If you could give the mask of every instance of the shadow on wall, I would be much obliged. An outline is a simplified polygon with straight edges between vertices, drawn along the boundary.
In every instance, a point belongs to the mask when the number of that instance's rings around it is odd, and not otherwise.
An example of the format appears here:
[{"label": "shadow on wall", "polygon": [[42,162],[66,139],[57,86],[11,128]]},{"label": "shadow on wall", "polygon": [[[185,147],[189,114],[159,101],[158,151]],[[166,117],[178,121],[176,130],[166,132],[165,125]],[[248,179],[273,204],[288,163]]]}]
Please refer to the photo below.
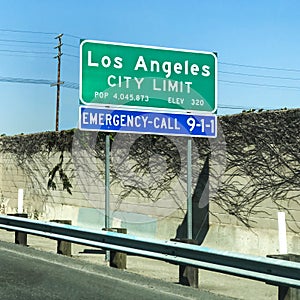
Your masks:
[{"label": "shadow on wall", "polygon": [[[199,245],[201,245],[205,238],[209,228],[209,182],[209,156],[207,156],[201,172],[199,175],[195,189],[192,198],[192,217],[193,221],[192,236],[194,240],[196,240]],[[187,239],[187,215],[185,215],[181,225],[178,226],[175,239]]]},{"label": "shadow on wall", "polygon": [[[205,161],[201,172],[198,177],[197,183],[192,197],[193,221],[193,239],[196,240],[199,245],[204,241],[209,228],[209,206],[208,202],[209,198],[209,155]],[[130,234],[152,238],[156,238],[157,226],[157,219],[146,215],[130,212],[122,212],[114,211],[112,214],[112,227],[120,227],[127,228],[127,233]],[[103,209],[87,208],[80,208],[78,216],[78,226],[98,230],[104,228],[105,218],[105,213]],[[177,229],[175,239],[187,239],[187,215],[185,215],[184,219]]]}]

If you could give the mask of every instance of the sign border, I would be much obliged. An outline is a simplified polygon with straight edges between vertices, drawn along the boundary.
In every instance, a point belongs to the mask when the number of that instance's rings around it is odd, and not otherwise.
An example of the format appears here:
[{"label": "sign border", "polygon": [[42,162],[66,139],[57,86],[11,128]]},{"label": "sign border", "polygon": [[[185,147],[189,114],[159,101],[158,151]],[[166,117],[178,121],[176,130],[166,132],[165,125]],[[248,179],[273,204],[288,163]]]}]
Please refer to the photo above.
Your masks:
[{"label": "sign border", "polygon": [[212,55],[215,61],[215,102],[214,100],[215,108],[211,111],[206,111],[178,109],[163,108],[149,107],[145,107],[145,110],[153,111],[178,112],[184,112],[196,114],[201,113],[216,114],[218,107],[218,63],[217,65],[218,60],[217,56],[214,52],[195,50],[184,49],[178,48],[174,48],[155,46],[151,46],[135,44],[126,43],[118,42],[112,42],[97,40],[93,40],[88,39],[80,41],[80,64],[79,77],[80,75],[79,82],[79,97],[80,103],[87,106],[92,105],[100,107],[108,107],[119,108],[130,107],[134,110],[139,109],[139,106],[128,106],[120,104],[120,105],[107,104],[87,103],[82,100],[82,48],[85,43],[103,44],[120,46],[141,48],[162,50],[178,52],[193,53]]},{"label": "sign border", "polygon": [[110,107],[106,106],[106,108],[95,105],[80,105],[78,110],[79,116],[78,121],[79,119],[78,129],[82,131],[105,132],[127,133],[136,134],[148,134],[166,136],[177,136],[195,138],[207,138],[212,139],[217,138],[218,124],[218,117],[216,114],[208,113],[201,113],[199,112],[195,114],[188,113],[184,111],[180,112],[176,111],[177,112],[169,111],[165,111],[166,114],[184,115],[193,117],[194,116],[204,116],[202,117],[209,116],[214,117],[215,121],[215,133],[213,136],[195,135],[168,133],[144,132],[133,131],[127,130],[112,130],[90,129],[82,128],[81,123],[82,125],[81,114],[81,108],[104,109],[109,109],[118,111],[120,110],[124,110],[130,112],[145,112],[149,113],[153,112],[154,113],[163,114],[163,112],[157,112],[141,109],[137,109],[133,110],[128,108],[129,107],[124,108],[118,107],[119,108]]}]

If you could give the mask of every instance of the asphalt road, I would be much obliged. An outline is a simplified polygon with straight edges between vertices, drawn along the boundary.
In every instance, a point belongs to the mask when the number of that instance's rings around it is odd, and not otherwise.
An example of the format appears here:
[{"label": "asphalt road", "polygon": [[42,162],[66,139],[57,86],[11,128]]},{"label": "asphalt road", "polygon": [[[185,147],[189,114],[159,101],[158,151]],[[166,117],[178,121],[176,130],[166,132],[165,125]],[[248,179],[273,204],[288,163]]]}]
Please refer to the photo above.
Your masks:
[{"label": "asphalt road", "polygon": [[232,299],[227,297],[215,295],[211,293],[158,280],[149,278],[104,266],[96,265],[75,259],[33,249],[5,242],[0,242],[0,299],[3,300],[23,299],[21,300],[34,299],[70,299],[74,300],[79,299],[104,299],[129,300],[138,299],[158,299],[162,300],[191,299],[219,300]]}]

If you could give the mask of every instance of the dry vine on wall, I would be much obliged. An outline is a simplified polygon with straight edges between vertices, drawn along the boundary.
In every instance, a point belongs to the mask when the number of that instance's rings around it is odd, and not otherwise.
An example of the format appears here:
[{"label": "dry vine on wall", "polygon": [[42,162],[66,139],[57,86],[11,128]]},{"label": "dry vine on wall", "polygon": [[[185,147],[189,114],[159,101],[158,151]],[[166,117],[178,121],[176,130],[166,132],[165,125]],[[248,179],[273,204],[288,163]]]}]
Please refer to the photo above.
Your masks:
[{"label": "dry vine on wall", "polygon": [[[300,225],[294,217],[289,208],[291,203],[300,210],[300,109],[295,110],[287,110],[271,111],[256,113],[245,113],[233,116],[229,116],[221,118],[221,124],[226,137],[227,151],[227,168],[225,181],[215,200],[225,211],[235,216],[247,226],[251,226],[251,217],[256,214],[261,213],[268,213],[262,210],[261,203],[269,198],[278,209],[286,211],[294,222],[298,232]],[[241,177],[247,180],[242,184],[238,181]]]},{"label": "dry vine on wall", "polygon": [[[71,179],[67,174],[70,164],[70,159],[65,159],[65,153],[70,152],[72,145],[72,141],[74,130],[68,130],[70,131],[54,132],[47,132],[27,135],[3,136],[0,139],[0,152],[8,168],[9,165],[18,167],[23,171],[26,176],[26,185],[27,191],[38,197],[39,200],[45,203],[51,196],[49,193],[49,189],[57,189],[59,185],[70,194],[72,188]],[[59,158],[56,164],[52,165],[49,161],[56,161],[56,156],[60,157]],[[35,215],[42,214],[35,209],[32,213]],[[44,181],[40,179],[44,177]]]},{"label": "dry vine on wall", "polygon": [[[223,183],[215,196],[211,199],[226,212],[234,216],[247,226],[251,226],[251,218],[256,214],[263,213],[261,203],[269,198],[280,209],[284,209],[293,218],[288,206],[292,202],[300,207],[299,199],[300,189],[300,110],[283,110],[279,111],[242,113],[238,115],[221,117],[220,123],[226,139],[227,163]],[[62,183],[62,188],[72,194],[72,175],[72,170],[68,170],[72,164],[69,160],[65,161],[65,153],[71,153],[73,144],[74,134],[79,141],[80,147],[96,159],[103,162],[105,158],[105,134],[90,132],[77,134],[77,130],[57,132],[52,132],[30,135],[23,135],[11,137],[1,137],[0,142],[0,153],[5,154],[10,154],[19,167],[21,167],[36,186],[37,182],[33,171],[41,164],[47,169],[48,179],[48,189],[56,189],[58,182]],[[127,180],[122,180],[117,176],[121,166],[111,168],[112,184],[121,185],[120,201],[134,193],[147,198],[155,202],[160,198],[160,191],[172,192],[172,182],[182,172],[183,158],[174,143],[168,137],[148,135],[144,135],[135,140],[133,144],[124,145],[124,148],[130,148],[128,159],[131,159],[131,171],[139,176],[152,176],[161,178],[157,181],[153,180],[153,184],[146,187],[140,185],[131,178]],[[212,150],[207,139],[194,139],[197,155],[203,163]],[[85,170],[90,177],[104,176],[104,169],[92,170],[87,165]],[[166,164],[165,174],[161,177],[161,164],[150,159],[158,155],[163,157]],[[49,156],[59,152],[59,158],[57,164],[49,167]],[[196,180],[199,175],[199,168],[193,175]],[[214,170],[210,170],[210,176],[214,176]],[[114,133],[110,139],[114,142]],[[151,160],[151,169],[149,165]]]}]

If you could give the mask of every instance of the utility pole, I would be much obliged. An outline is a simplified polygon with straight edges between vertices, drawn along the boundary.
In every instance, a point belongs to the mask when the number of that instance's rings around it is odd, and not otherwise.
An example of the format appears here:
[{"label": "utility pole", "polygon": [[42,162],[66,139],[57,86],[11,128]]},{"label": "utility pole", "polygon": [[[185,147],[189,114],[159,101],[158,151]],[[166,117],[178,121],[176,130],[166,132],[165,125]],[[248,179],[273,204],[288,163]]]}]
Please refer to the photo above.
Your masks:
[{"label": "utility pole", "polygon": [[58,131],[59,129],[59,113],[60,95],[60,85],[65,83],[60,81],[60,77],[61,61],[61,57],[63,53],[61,52],[62,42],[62,38],[63,34],[60,34],[54,38],[57,39],[58,39],[58,45],[53,49],[58,49],[58,54],[53,58],[57,58],[58,62],[57,77],[57,82],[53,84],[50,85],[53,86],[57,86],[57,90],[56,109],[56,119],[55,130]]}]

